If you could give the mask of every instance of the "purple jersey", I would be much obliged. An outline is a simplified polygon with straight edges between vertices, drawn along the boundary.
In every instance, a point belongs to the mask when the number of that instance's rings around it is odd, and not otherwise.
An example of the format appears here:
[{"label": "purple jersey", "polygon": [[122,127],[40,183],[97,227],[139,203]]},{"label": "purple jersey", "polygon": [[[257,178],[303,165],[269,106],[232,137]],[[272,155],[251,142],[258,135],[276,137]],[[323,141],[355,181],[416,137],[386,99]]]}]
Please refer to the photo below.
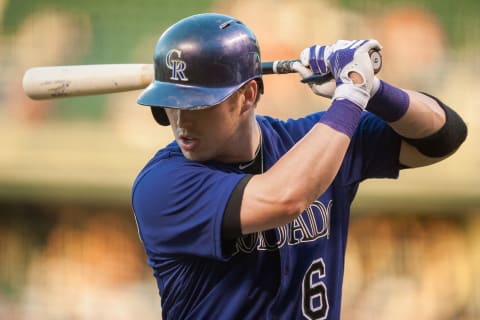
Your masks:
[{"label": "purple jersey", "polygon": [[[248,235],[230,242],[222,241],[222,221],[226,206],[235,187],[245,175],[236,165],[213,162],[200,163],[187,160],[175,142],[160,150],[141,172],[134,183],[132,201],[140,235],[146,251],[149,265],[153,268],[162,301],[163,319],[339,319],[344,263],[350,208],[360,182],[367,178],[398,177],[400,138],[381,119],[365,112],[353,138],[338,174],[329,188],[297,218],[287,225],[270,230]],[[263,135],[264,165],[266,171],[316,124],[323,113],[319,112],[302,119],[283,121],[263,116],[256,116]]]}]

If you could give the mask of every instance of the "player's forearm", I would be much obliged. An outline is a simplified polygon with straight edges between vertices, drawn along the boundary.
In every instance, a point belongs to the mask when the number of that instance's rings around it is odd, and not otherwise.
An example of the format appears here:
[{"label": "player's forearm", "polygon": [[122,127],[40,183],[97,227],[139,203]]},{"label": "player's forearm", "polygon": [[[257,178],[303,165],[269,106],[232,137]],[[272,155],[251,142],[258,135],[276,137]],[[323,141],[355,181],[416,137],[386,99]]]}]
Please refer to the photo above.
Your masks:
[{"label": "player's forearm", "polygon": [[409,97],[409,106],[405,113],[399,120],[389,123],[392,128],[400,135],[403,137],[417,139],[429,136],[440,130],[445,123],[446,120],[445,113],[435,100],[423,94],[413,91],[405,90]]},{"label": "player's forearm", "polygon": [[407,167],[415,167],[427,165],[437,162],[447,157],[456,151],[466,138],[467,130],[465,123],[457,113],[435,97],[423,93],[397,88],[381,80],[378,90],[368,103],[367,110],[375,114],[387,122],[402,138],[402,146],[400,152],[400,163]]},{"label": "player's forearm", "polygon": [[367,105],[366,110],[376,115],[388,123],[397,133],[403,137],[412,138],[422,138],[431,135],[440,129],[445,124],[445,113],[436,101],[424,94],[413,91],[402,89],[392,85],[387,82],[377,79],[375,93],[370,99]]},{"label": "player's forearm", "polygon": [[286,202],[292,201],[299,204],[294,206],[296,210],[301,212],[313,201],[325,191],[332,182],[338,171],[342,162],[350,141],[350,138],[343,134],[322,123],[318,123],[312,129],[300,142],[280,159],[264,176],[265,182],[271,187],[276,185],[274,193]]},{"label": "player's forearm", "polygon": [[319,123],[313,127],[311,131],[264,174],[254,176],[246,187],[242,203],[241,218],[242,232],[245,234],[284,225],[290,222],[297,216],[311,203],[323,193],[333,181],[340,167],[349,144],[350,138],[326,125]]}]

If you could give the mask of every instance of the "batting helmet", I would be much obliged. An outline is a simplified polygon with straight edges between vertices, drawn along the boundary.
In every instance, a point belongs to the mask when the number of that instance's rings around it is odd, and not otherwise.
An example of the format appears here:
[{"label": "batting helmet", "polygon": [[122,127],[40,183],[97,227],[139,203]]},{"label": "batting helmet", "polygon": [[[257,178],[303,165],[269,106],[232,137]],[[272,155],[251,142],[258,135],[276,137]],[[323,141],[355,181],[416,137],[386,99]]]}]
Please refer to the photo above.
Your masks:
[{"label": "batting helmet", "polygon": [[259,83],[259,91],[263,94],[263,85],[262,81],[260,51],[255,35],[248,27],[238,20],[229,16],[212,13],[205,13],[188,17],[174,24],[161,35],[156,45],[154,53],[154,81],[142,92],[137,101],[140,105],[152,106],[152,112],[155,119],[160,125],[170,125],[163,108],[192,109],[207,108],[218,104],[225,100],[249,80],[256,79]]}]

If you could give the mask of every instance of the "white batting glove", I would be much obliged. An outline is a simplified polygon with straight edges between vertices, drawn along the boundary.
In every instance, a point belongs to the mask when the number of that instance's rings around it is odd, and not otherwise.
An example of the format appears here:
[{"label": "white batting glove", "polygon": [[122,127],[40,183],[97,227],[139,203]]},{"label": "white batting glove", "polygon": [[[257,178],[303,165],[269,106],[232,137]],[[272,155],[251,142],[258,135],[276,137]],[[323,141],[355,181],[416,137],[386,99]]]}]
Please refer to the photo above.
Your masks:
[{"label": "white batting glove", "polygon": [[[356,40],[338,40],[336,43],[330,46],[330,51],[333,52],[339,50],[344,49],[350,46],[354,45],[355,42],[359,42]],[[370,97],[371,97],[377,92],[380,85],[380,80],[374,75],[371,88],[370,91]],[[375,49],[380,50],[382,47],[380,43],[378,43],[379,47]]]},{"label": "white batting glove", "polygon": [[[307,83],[314,94],[327,98],[332,98],[335,91],[336,86],[336,82],[333,78],[330,80],[319,84],[311,82],[307,82]],[[292,70],[293,69],[299,73],[304,80],[310,77],[315,73],[309,68],[308,68],[299,62],[295,62],[292,66]]]},{"label": "white batting glove", "polygon": [[[333,99],[346,99],[354,103],[361,108],[365,109],[372,92],[378,88],[378,79],[374,80],[375,76],[371,60],[369,54],[369,50],[380,50],[382,45],[376,40],[365,40],[349,41],[341,40],[332,46],[332,52],[328,58],[328,62],[330,66],[330,71],[335,78],[337,87],[334,94]],[[348,75],[352,72],[357,72],[362,78],[362,83],[354,84],[352,80]]]},{"label": "white batting glove", "polygon": [[374,76],[372,84],[372,87],[370,91],[370,97],[373,97],[376,93],[378,90],[380,86],[380,79],[376,76]]},{"label": "white batting glove", "polygon": [[330,67],[328,62],[328,58],[334,50],[331,46],[323,45],[322,46],[318,45],[314,45],[301,51],[300,58],[303,65],[310,68],[314,72],[312,73],[323,75],[330,73]]},{"label": "white batting glove", "polygon": [[[328,98],[332,98],[334,94],[337,85],[335,78],[324,82],[317,81],[321,78],[326,78],[331,72],[329,59],[330,55],[336,51],[345,49],[356,44],[356,40],[351,41],[347,40],[339,40],[334,44],[329,46],[325,45],[314,45],[303,50],[300,55],[300,59],[301,63],[294,63],[291,68],[301,74],[302,78],[302,82],[308,83],[311,89],[316,94]],[[370,91],[370,97],[374,95],[378,89],[381,81],[374,75]]]},{"label": "white batting glove", "polygon": [[328,98],[332,98],[336,87],[335,80],[331,79],[323,82],[313,81],[308,81],[314,77],[318,78],[321,76],[326,76],[330,74],[330,68],[328,64],[328,57],[332,52],[329,46],[312,45],[312,46],[301,51],[300,58],[301,63],[293,63],[292,68],[301,74],[303,80],[307,80],[301,82],[306,82],[314,93],[320,96]]},{"label": "white batting glove", "polygon": [[[348,47],[354,45],[355,42],[359,42],[356,40],[338,40],[336,43],[330,46],[330,51],[333,53],[335,51],[347,48]],[[380,80],[374,75],[371,88],[370,91],[370,97],[371,97],[377,92],[380,85]],[[381,44],[377,42],[379,46],[379,47],[375,49],[379,50],[382,48]]]},{"label": "white batting glove", "polygon": [[[318,84],[319,80],[325,76],[330,74],[330,70],[329,57],[335,50],[345,48],[354,41],[340,40],[333,45],[313,45],[303,50],[300,55],[300,60],[303,66],[308,67],[312,72],[311,74],[305,76],[302,82],[307,83],[313,82]],[[303,73],[307,74],[306,72]]]}]

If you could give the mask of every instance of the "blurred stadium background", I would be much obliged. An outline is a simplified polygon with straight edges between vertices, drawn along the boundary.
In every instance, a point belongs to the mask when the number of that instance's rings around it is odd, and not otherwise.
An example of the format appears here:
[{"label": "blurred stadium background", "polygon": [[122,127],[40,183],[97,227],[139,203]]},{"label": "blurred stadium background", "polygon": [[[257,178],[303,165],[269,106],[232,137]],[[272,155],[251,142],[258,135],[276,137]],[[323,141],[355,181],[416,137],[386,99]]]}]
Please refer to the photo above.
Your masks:
[{"label": "blurred stadium background", "polygon": [[[147,109],[136,105],[137,92],[47,101],[33,101],[24,96],[20,81],[26,69],[35,66],[105,63],[151,63],[156,40],[166,27],[180,18],[199,12],[216,11],[236,16],[253,28],[259,38],[264,60],[296,58],[301,49],[315,43],[331,43],[338,39],[377,38],[383,45],[384,66],[381,77],[398,85],[433,93],[451,105],[465,118],[469,128],[469,136],[462,149],[449,160],[431,167],[402,172],[399,181],[373,180],[363,185],[354,204],[348,247],[344,290],[343,319],[480,319],[480,154],[477,149],[480,144],[480,92],[478,88],[480,24],[478,18],[480,2],[473,0],[317,0],[168,1],[160,0],[128,1],[120,0],[0,0],[0,241],[0,319],[161,319],[160,305],[151,270],[147,268],[130,206],[130,187],[136,174],[153,153],[172,139],[169,130],[155,125]],[[296,117],[328,106],[328,101],[315,96],[298,81],[298,75],[265,76],[266,91],[258,112],[282,118]]]}]

